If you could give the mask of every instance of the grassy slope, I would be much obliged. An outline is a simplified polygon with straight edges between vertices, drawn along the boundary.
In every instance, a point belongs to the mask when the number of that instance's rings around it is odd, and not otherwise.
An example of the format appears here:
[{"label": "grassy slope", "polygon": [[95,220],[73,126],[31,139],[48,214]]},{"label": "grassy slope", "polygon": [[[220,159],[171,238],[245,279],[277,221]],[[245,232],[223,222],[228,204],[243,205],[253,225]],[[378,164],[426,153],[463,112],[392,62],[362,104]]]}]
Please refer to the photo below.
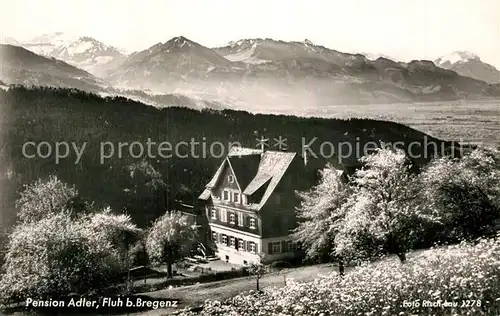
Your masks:
[{"label": "grassy slope", "polygon": [[[256,289],[256,281],[254,277],[246,277],[234,279],[182,287],[169,289],[146,293],[141,293],[154,298],[167,298],[178,299],[182,301],[181,307],[193,307],[201,305],[207,300],[218,300],[222,301],[235,296],[243,292],[251,291]],[[284,286],[284,274],[288,283],[292,280],[296,282],[309,282],[319,277],[333,274],[337,274],[337,266],[332,264],[320,264],[304,267],[292,268],[283,273],[274,272],[263,276],[260,282],[260,288],[263,289],[270,287],[276,287],[280,288]],[[139,314],[141,315],[164,315],[170,311],[163,310],[161,311],[150,311]],[[398,261],[394,256],[373,264],[376,265],[391,261]],[[416,251],[407,255],[410,259],[422,251]],[[345,272],[348,273],[353,269],[348,267]]]},{"label": "grassy slope", "polygon": [[[261,294],[238,295],[221,304],[216,298],[206,304],[202,315],[224,314],[241,315],[253,315],[259,313],[270,315],[322,315],[326,314],[337,315],[444,315],[499,315],[500,311],[500,234],[496,238],[480,240],[473,244],[463,244],[423,251],[413,256],[403,265],[393,258],[358,267],[352,270],[343,278],[333,275],[317,279],[312,282],[291,282],[282,288],[269,288]],[[458,305],[438,306],[425,306],[424,302],[441,304],[445,302]],[[408,304],[408,302],[417,302],[420,304]],[[193,315],[188,312],[182,315]]]}]

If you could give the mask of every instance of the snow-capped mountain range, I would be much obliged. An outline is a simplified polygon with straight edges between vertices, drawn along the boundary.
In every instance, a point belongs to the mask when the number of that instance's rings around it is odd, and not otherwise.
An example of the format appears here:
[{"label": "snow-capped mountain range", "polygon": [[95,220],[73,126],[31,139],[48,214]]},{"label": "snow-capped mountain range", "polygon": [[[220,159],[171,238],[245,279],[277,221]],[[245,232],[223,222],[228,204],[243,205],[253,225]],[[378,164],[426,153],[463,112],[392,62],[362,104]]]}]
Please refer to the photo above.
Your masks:
[{"label": "snow-capped mountain range", "polygon": [[500,71],[490,64],[484,62],[474,53],[467,51],[457,51],[441,57],[435,61],[436,65],[442,68],[453,70],[461,75],[481,80],[490,83],[500,83]]},{"label": "snow-capped mountain range", "polygon": [[471,52],[467,51],[456,51],[449,54],[441,57],[436,60],[436,64],[439,65],[452,65],[458,63],[464,63],[470,60],[480,60],[480,58],[475,54]]},{"label": "snow-capped mountain range", "polygon": [[120,64],[125,59],[127,55],[125,51],[103,43],[91,37],[83,36],[77,36],[60,32],[55,32],[35,37],[25,42],[19,42],[12,39],[3,40],[8,44],[21,46],[37,54],[47,57],[55,58],[61,60],[98,76],[106,76],[107,72]]},{"label": "snow-capped mountain range", "polygon": [[[475,69],[490,69],[490,79],[494,77],[494,67],[483,63],[474,54],[459,52],[433,61],[417,60],[409,62],[399,62],[388,56],[381,55],[340,52],[314,43],[307,39],[300,41],[284,41],[267,38],[241,39],[220,47],[210,48],[181,36],[157,44],[128,56],[121,50],[98,41],[92,37],[72,36],[62,33],[53,33],[36,37],[29,41],[20,43],[11,38],[3,40],[41,55],[64,61],[71,65],[87,71],[111,84],[118,89],[150,91],[157,95],[173,93],[181,93],[218,102],[239,103],[243,102],[298,103],[330,104],[335,103],[375,103],[447,100],[480,97],[500,97],[500,85],[492,86],[482,81],[496,82],[482,78],[477,71],[465,70],[464,65],[474,65]],[[35,66],[33,62],[25,63],[16,60],[16,64],[26,68],[18,74],[35,74],[42,69]],[[68,82],[74,82],[74,69],[69,72],[67,67],[59,70],[57,80],[51,80],[50,84],[64,81],[63,77],[68,73]],[[40,58],[44,65],[55,66]],[[23,76],[25,83],[31,81]],[[34,82],[41,82],[39,77]]]},{"label": "snow-capped mountain range", "polygon": [[52,86],[70,88],[74,88],[94,92],[104,91],[110,88],[110,85],[102,79],[98,78],[86,71],[54,58],[50,58],[39,55],[20,46],[4,44],[0,44],[0,55],[2,59],[0,70],[0,80],[8,84],[19,84],[27,86]]},{"label": "snow-capped mountain range", "polygon": [[376,53],[361,52],[360,54],[364,55],[366,58],[372,61],[374,61],[380,58],[383,58],[389,60],[396,61],[396,59],[390,56],[384,54]]}]

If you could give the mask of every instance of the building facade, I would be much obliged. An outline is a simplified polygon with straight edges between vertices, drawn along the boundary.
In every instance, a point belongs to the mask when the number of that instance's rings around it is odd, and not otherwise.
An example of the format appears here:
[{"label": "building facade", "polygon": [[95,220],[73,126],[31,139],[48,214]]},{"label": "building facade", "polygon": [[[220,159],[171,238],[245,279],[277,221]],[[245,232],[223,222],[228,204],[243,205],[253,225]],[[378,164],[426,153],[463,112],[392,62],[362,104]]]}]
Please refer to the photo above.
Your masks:
[{"label": "building facade", "polygon": [[318,166],[308,165],[300,155],[292,152],[266,151],[239,147],[233,147],[226,158],[222,162],[212,179],[198,198],[205,202],[205,208],[209,229],[209,246],[221,260],[237,264],[245,265],[254,262],[261,262],[268,263],[273,261],[291,259],[301,255],[300,247],[290,237],[291,232],[297,226],[296,208],[299,202],[296,192],[306,190],[316,183],[318,179]]}]

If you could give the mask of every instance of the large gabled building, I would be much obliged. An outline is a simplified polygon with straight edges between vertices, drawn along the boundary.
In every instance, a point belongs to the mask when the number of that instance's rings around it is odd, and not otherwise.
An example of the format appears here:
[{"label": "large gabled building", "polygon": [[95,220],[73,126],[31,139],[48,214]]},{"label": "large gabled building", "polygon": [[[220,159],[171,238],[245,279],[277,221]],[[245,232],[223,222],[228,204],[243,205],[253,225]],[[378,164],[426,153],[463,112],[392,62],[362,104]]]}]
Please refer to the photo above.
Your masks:
[{"label": "large gabled building", "polygon": [[306,163],[305,159],[295,152],[265,151],[249,148],[233,147],[225,158],[199,198],[205,202],[205,209],[209,226],[209,245],[222,260],[238,264],[247,264],[260,261],[267,262],[294,258],[300,255],[298,245],[293,242],[290,234],[297,224],[296,211],[299,201],[296,192],[306,190],[315,184],[318,179],[318,169],[325,167],[318,165],[319,161]]}]

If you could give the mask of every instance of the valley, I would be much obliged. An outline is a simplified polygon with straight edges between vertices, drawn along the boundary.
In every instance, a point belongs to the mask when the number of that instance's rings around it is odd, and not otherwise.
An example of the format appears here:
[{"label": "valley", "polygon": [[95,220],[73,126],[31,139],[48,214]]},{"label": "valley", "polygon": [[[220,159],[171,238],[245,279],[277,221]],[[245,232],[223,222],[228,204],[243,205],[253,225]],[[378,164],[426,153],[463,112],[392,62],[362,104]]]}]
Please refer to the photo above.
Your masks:
[{"label": "valley", "polygon": [[466,143],[481,143],[489,145],[500,145],[500,100],[493,100],[489,101],[471,101],[459,102],[455,101],[420,103],[402,103],[358,105],[336,105],[308,108],[286,107],[269,110],[264,107],[242,107],[241,109],[264,113],[287,114],[309,117],[342,118],[364,118],[391,121],[401,123],[441,139],[458,141]]}]

